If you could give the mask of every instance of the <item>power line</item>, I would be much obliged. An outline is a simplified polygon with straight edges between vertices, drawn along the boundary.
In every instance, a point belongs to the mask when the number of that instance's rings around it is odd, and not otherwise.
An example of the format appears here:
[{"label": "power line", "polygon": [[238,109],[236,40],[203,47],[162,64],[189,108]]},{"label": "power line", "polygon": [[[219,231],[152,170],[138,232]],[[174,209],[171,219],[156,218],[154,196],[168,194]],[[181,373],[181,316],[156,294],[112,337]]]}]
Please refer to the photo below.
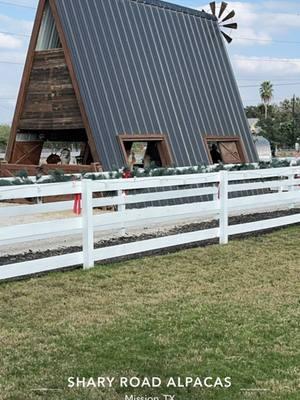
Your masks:
[{"label": "power line", "polygon": [[[234,37],[235,40],[244,40],[256,42],[274,43],[293,44],[299,44],[300,46],[300,41],[287,41],[272,39],[260,39],[256,38],[240,37]],[[0,33],[11,35],[26,37],[30,37],[30,35],[29,34],[13,32],[0,31]],[[0,1],[0,5],[1,4],[4,2]]]},{"label": "power line", "polygon": [[[234,37],[235,40],[244,40],[256,42],[274,43],[293,44],[299,44],[300,46],[300,41],[288,41],[272,39],[263,39],[244,37]],[[13,32],[0,31],[0,33],[18,36],[30,37],[30,35],[29,34]],[[0,5],[1,4],[4,2],[0,1]],[[30,8],[32,7],[27,7]]]},{"label": "power line", "polygon": [[[269,78],[266,80],[274,84],[279,85],[291,85],[299,83],[299,79],[300,77],[298,75],[298,79],[294,81],[288,78],[286,82],[280,80],[272,79]],[[257,82],[264,82],[264,80],[262,79],[254,79],[256,83]],[[239,79],[236,80],[239,81]],[[253,85],[253,83],[250,84]]]},{"label": "power line", "polygon": [[11,111],[10,110],[10,108],[6,106],[0,104],[0,108],[7,110]]},{"label": "power line", "polygon": [[0,4],[16,7],[19,7],[29,9],[36,10],[36,7],[24,5],[22,4],[13,3],[13,2],[0,1]]},{"label": "power line", "polygon": [[0,34],[10,35],[13,36],[17,36],[26,37],[30,38],[30,35],[28,34],[19,33],[11,32],[4,31],[0,31]]},{"label": "power line", "polygon": [[[253,62],[270,62],[289,63],[300,63],[300,58],[299,60],[285,59],[280,60],[278,59],[259,59],[261,58],[254,59],[248,58],[236,57],[232,59],[235,60],[239,60]],[[7,60],[3,61],[1,59],[0,64],[7,64],[20,65],[24,65],[24,63],[8,61]]]},{"label": "power line", "polygon": [[[300,82],[293,82],[291,83],[280,83],[272,85],[274,86],[289,86],[300,85]],[[239,88],[254,88],[262,86],[260,85],[241,85],[243,86],[239,86]]]},{"label": "power line", "polygon": [[271,62],[288,63],[300,63],[300,59],[294,59],[296,60],[290,59],[270,59],[252,58],[234,57],[233,60],[239,60],[253,62]]},{"label": "power line", "polygon": [[286,81],[290,82],[292,78],[293,79],[297,79],[297,81],[298,81],[300,77],[300,73],[298,76],[291,76],[288,78],[274,77],[270,78],[270,77],[265,78],[261,77],[253,78],[254,77],[248,78],[236,78],[237,81],[253,81],[257,82],[268,81],[276,82],[276,81],[280,82],[282,81]]},{"label": "power line", "polygon": [[[260,39],[256,38],[240,37],[234,37],[235,40],[244,40],[256,42],[273,43],[278,44],[276,43],[289,44],[295,44],[300,45],[300,41],[290,41],[271,39]],[[13,32],[0,31],[0,33],[5,34],[19,36],[26,37],[30,37],[30,35],[29,34]],[[20,5],[20,7],[24,7],[28,8],[33,9],[33,7],[31,7]],[[0,4],[7,4],[9,3],[5,2],[0,1]],[[14,3],[10,3],[8,4],[12,4]],[[17,6],[16,4],[13,5]]]},{"label": "power line", "polygon": [[287,63],[291,63],[300,62],[300,59],[276,59],[272,58],[268,59],[256,58],[235,57],[234,56],[233,60],[240,60],[252,62],[256,62],[260,61],[267,62],[274,62]]},{"label": "power line", "polygon": [[[258,93],[257,98],[244,98],[244,96],[242,97],[243,103],[248,102],[258,102],[262,103],[262,101],[259,94]],[[286,97],[281,97],[277,96],[278,97],[272,97],[272,102],[277,103],[281,102],[286,99],[284,98]]]},{"label": "power line", "polygon": [[[279,12],[273,12],[266,10],[265,10],[260,14],[266,17],[267,16],[275,15],[286,16],[291,16],[291,14],[294,16],[300,16],[300,10],[298,11],[297,9],[296,11],[294,10],[288,11],[290,10],[281,13]],[[209,14],[213,14],[212,13],[210,9],[206,7],[205,9],[204,7],[204,11]],[[220,10],[220,6],[216,6],[217,10]]]},{"label": "power line", "polygon": [[16,65],[20,65],[24,66],[24,63],[17,62],[7,61],[0,61],[0,64],[9,64]]},{"label": "power line", "polygon": [[235,40],[245,40],[257,42],[275,43],[293,44],[300,44],[300,41],[284,41],[272,39],[260,39],[254,38],[238,37],[234,37]]},{"label": "power line", "polygon": [[[300,41],[281,40],[271,39],[266,39],[248,38],[244,37],[240,36],[241,37],[234,37],[235,40],[247,40],[255,42],[275,43],[296,44],[299,44],[300,46]],[[25,33],[10,32],[0,31],[0,33],[6,34],[7,35],[22,36],[26,37],[30,37],[30,35]],[[0,4],[2,3],[0,0]]]}]

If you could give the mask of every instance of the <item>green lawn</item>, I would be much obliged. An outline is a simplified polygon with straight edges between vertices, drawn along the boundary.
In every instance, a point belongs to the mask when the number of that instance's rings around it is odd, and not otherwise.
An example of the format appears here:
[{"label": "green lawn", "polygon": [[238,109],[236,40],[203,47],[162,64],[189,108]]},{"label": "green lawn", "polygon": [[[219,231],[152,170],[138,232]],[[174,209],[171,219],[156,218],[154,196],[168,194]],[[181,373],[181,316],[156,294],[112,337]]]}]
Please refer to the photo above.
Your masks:
[{"label": "green lawn", "polygon": [[[0,400],[48,399],[53,400],[125,399],[125,394],[140,396],[158,396],[163,400],[162,394],[176,394],[176,400],[217,399],[278,399],[291,400],[300,398],[300,336],[299,332],[300,308],[299,266],[300,262],[300,227],[292,227],[274,233],[245,240],[233,241],[227,246],[212,246],[185,251],[163,256],[144,258],[112,265],[100,266],[88,272],[78,271],[52,274],[36,279],[0,285],[1,318],[0,325],[1,356],[0,367]],[[110,390],[76,390],[67,388],[69,376],[92,377],[157,376],[164,380],[171,376],[232,377],[232,386],[228,389],[151,389],[125,390],[115,386]],[[34,389],[58,389],[46,392]]]}]

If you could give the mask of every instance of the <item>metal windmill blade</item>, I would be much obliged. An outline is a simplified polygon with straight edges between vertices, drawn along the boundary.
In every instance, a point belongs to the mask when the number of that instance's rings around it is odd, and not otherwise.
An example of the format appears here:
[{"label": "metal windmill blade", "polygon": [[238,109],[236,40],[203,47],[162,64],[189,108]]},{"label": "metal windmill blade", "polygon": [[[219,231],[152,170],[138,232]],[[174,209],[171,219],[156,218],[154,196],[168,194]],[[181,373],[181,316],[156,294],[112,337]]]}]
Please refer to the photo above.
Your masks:
[{"label": "metal windmill blade", "polygon": [[226,40],[229,44],[231,43],[233,39],[228,35],[222,31],[221,32],[221,33]]},{"label": "metal windmill blade", "polygon": [[222,2],[221,5],[218,17],[219,20],[225,11],[228,5],[228,3],[224,2]]},{"label": "metal windmill blade", "polygon": [[237,23],[232,23],[228,24],[222,25],[223,28],[236,29],[237,29],[238,26]]},{"label": "metal windmill blade", "polygon": [[224,14],[228,6],[228,3],[224,2],[221,3],[219,11],[218,16],[217,15],[217,6],[216,2],[211,2],[210,5],[211,12],[218,20],[219,25],[221,29],[221,32],[223,36],[228,43],[232,43],[232,38],[226,33],[222,30],[225,29],[236,29],[238,28],[238,24],[234,22],[223,24],[226,22],[230,20],[235,17],[235,11],[233,10],[229,12],[225,17]]},{"label": "metal windmill blade", "polygon": [[211,2],[210,5],[211,11],[214,16],[216,15],[216,2]]},{"label": "metal windmill blade", "polygon": [[219,21],[222,23],[234,17],[235,16],[235,12],[233,9],[226,17],[221,20],[223,21]]}]

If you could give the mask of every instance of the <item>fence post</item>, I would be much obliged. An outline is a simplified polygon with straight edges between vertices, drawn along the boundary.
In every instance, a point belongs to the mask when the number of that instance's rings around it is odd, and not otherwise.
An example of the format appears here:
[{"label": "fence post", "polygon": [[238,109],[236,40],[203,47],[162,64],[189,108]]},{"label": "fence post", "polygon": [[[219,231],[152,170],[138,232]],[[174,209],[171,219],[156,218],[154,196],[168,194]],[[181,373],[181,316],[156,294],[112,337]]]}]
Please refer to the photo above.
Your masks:
[{"label": "fence post", "polygon": [[295,191],[295,186],[294,182],[293,182],[295,178],[295,174],[293,173],[291,174],[290,174],[288,178],[290,185],[288,189],[290,190],[288,191]]},{"label": "fence post", "polygon": [[213,201],[218,201],[219,199],[219,186],[220,188],[219,183],[221,182],[218,182],[218,183],[214,185],[217,189],[217,193],[213,194]]},{"label": "fence post", "polygon": [[220,233],[220,244],[227,244],[228,242],[228,171],[220,171],[220,215],[219,219]]},{"label": "fence post", "polygon": [[[126,211],[125,197],[126,195],[124,191],[122,190],[118,190],[118,200],[120,201],[118,205],[118,212],[121,212]],[[123,225],[120,231],[120,234],[121,236],[125,236],[126,232],[126,230],[124,226]]]},{"label": "fence post", "polygon": [[83,229],[82,233],[83,253],[83,257],[84,263],[83,265],[84,269],[94,268],[94,237],[93,214],[93,202],[92,181],[88,179],[84,179],[82,182],[82,215]]},{"label": "fence post", "polygon": [[[288,176],[288,180],[290,184],[288,187],[288,192],[292,192],[296,189],[293,181],[295,178],[295,174],[293,173],[294,174],[289,174]],[[289,209],[294,209],[296,207],[295,203],[291,203],[290,202]]]}]

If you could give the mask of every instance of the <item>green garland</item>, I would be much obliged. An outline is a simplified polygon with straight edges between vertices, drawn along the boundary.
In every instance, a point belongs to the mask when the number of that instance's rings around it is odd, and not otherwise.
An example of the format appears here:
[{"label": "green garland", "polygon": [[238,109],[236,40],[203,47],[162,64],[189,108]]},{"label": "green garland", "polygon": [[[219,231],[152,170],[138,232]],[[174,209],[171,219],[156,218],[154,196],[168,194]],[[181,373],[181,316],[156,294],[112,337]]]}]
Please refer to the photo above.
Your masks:
[{"label": "green garland", "polygon": [[[215,172],[223,170],[234,171],[274,168],[290,167],[290,162],[286,160],[275,160],[271,162],[261,162],[258,164],[238,164],[229,167],[223,164],[215,166],[200,165],[196,167],[182,168],[161,168],[151,167],[143,170],[136,168],[132,171],[132,176],[137,178],[142,177],[152,177],[165,176],[184,175]],[[106,174],[93,174],[89,173],[81,174],[81,176],[75,175],[66,175],[63,171],[58,169],[58,170],[49,171],[49,175],[45,178],[42,176],[38,177],[36,182],[29,178],[27,170],[22,170],[18,172],[13,180],[0,179],[0,186],[28,185],[32,185],[36,183],[44,184],[47,183],[68,182],[76,180],[80,180],[83,178],[98,181],[96,180],[118,179],[122,178],[122,172],[117,169]]]}]

